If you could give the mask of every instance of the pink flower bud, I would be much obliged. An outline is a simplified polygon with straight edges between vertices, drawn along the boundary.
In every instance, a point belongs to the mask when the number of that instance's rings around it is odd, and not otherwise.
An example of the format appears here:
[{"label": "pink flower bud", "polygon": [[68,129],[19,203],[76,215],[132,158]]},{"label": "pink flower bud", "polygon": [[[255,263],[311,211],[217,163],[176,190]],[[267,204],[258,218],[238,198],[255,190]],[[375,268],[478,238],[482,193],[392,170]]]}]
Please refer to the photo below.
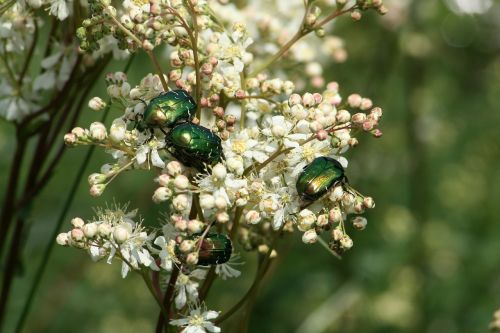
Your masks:
[{"label": "pink flower bud", "polygon": [[322,129],[318,131],[317,131],[315,135],[318,140],[322,141],[328,138],[328,132],[326,130]]},{"label": "pink flower bud", "polygon": [[361,104],[362,97],[358,94],[351,94],[350,96],[349,94],[347,101],[349,105],[350,106],[354,108],[359,108]]},{"label": "pink flower bud", "polygon": [[75,228],[71,230],[71,239],[77,242],[82,241],[84,238],[85,237],[83,232],[82,229],[78,228]]}]

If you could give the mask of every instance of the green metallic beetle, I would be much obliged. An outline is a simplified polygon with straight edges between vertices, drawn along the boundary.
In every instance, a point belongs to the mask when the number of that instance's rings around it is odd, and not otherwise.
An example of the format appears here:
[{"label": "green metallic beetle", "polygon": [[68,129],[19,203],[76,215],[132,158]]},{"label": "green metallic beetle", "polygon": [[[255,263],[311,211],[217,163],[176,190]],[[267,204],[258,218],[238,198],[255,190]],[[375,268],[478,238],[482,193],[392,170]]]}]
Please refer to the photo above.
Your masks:
[{"label": "green metallic beetle", "polygon": [[210,130],[204,127],[190,123],[183,123],[175,126],[167,133],[165,139],[167,145],[170,149],[171,154],[182,163],[187,166],[191,166],[196,168],[201,171],[205,170],[206,165],[213,165],[220,161],[223,157],[223,152],[220,138]]},{"label": "green metallic beetle", "polygon": [[165,92],[154,98],[150,101],[145,110],[143,115],[143,119],[137,122],[137,129],[143,131],[147,129],[171,127],[181,122],[188,122],[192,120],[195,114],[197,107],[197,105],[192,97],[185,90],[179,89]]},{"label": "green metallic beetle", "polygon": [[316,158],[302,170],[297,179],[296,186],[298,194],[302,199],[310,201],[315,201],[328,192],[329,189],[336,185],[346,181],[346,178],[344,174],[344,169],[340,163],[335,159],[323,156]]},{"label": "green metallic beetle", "polygon": [[[222,264],[226,262],[230,259],[233,249],[231,240],[227,236],[223,234],[215,233],[209,233],[203,238],[199,252],[198,263],[196,264],[205,266]],[[201,236],[200,234],[195,234],[187,238],[191,240],[198,241]],[[176,254],[182,258],[182,255],[177,245],[176,250]]]}]

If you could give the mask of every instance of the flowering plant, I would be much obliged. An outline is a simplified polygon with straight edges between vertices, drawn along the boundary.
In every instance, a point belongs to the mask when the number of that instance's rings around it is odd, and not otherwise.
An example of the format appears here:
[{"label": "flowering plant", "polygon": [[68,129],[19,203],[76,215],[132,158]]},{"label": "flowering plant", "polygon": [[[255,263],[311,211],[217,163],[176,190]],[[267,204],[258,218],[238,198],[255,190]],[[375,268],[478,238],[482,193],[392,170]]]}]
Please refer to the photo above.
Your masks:
[{"label": "flowering plant", "polygon": [[[188,0],[126,0],[117,4],[108,0],[88,0],[85,17],[76,31],[79,42],[78,53],[96,62],[103,56],[129,57],[143,50],[149,57],[155,73],[146,73],[141,82],[130,82],[124,71],[106,74],[107,98],[93,97],[87,105],[97,111],[112,108],[120,112],[110,125],[95,121],[87,128],[75,127],[63,137],[67,146],[91,145],[102,149],[110,155],[110,161],[88,177],[91,196],[99,197],[124,171],[156,170],[158,188],[151,194],[153,203],[161,205],[168,217],[154,229],[145,228],[137,212],[120,205],[98,209],[94,218],[86,221],[78,217],[71,219],[72,229],[57,236],[57,244],[86,250],[93,260],[120,261],[124,278],[130,272],[140,273],[160,308],[158,330],[182,327],[182,332],[220,332],[218,326],[246,302],[249,293],[255,292],[278,252],[277,241],[296,231],[301,233],[305,244],[320,243],[335,256],[341,256],[353,246],[350,229],[364,230],[368,221],[360,214],[375,206],[373,199],[358,192],[346,178],[348,162],[344,155],[349,149],[358,145],[360,135],[382,136],[378,126],[383,111],[368,98],[355,94],[342,98],[338,82],[325,82],[322,65],[332,59],[341,62],[347,57],[341,38],[326,35],[325,25],[346,13],[357,22],[367,10],[386,12],[381,0],[333,1],[274,2],[278,17],[261,11],[267,3],[255,1],[240,7],[220,1]],[[232,308],[222,313],[206,309],[205,299],[215,278],[238,278],[240,261],[236,252],[257,252],[261,258],[255,280],[249,292]],[[64,84],[77,53],[61,50],[44,59],[42,65],[47,71],[33,81],[33,91]],[[74,14],[68,1],[50,0],[49,12],[61,21]],[[10,120],[31,116],[23,104],[37,102],[29,99],[14,103],[6,115]],[[46,4],[42,1],[28,1],[9,10],[19,11]],[[169,63],[159,60],[154,51],[161,48],[168,52]],[[163,293],[160,279],[167,281]]]}]

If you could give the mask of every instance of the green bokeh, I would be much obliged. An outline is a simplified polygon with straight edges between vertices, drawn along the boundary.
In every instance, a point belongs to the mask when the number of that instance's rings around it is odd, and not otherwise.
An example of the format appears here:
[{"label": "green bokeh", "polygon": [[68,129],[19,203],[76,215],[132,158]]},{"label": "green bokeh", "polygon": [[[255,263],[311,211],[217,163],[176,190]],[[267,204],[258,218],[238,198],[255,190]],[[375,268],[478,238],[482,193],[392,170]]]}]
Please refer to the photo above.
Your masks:
[{"label": "green bokeh", "polygon": [[[345,39],[349,57],[346,62],[327,69],[328,77],[339,82],[344,96],[354,92],[370,97],[385,110],[382,122],[383,138],[376,140],[362,135],[360,145],[348,153],[349,167],[346,171],[350,181],[358,190],[375,198],[378,207],[368,213],[368,228],[362,232],[351,232],[355,247],[339,262],[318,245],[304,246],[298,234],[281,243],[279,260],[258,294],[248,332],[276,333],[363,332],[485,332],[494,310],[500,306],[500,222],[500,129],[500,5],[497,1],[487,13],[474,16],[454,13],[443,2],[415,0],[407,11],[397,12],[383,19],[371,13],[357,24],[342,18],[332,31]],[[26,332],[153,332],[158,311],[141,280],[132,274],[122,281],[118,266],[94,263],[81,251],[56,247],[26,326]],[[15,281],[6,328],[12,327],[64,199],[86,149],[80,148],[67,151],[54,177],[35,204],[18,277]],[[106,201],[131,202],[149,223],[155,223],[161,207],[151,204],[153,174],[145,171],[119,177],[101,199],[90,198],[84,179],[68,216],[91,217],[91,207]],[[244,275],[235,281],[216,281],[207,301],[211,309],[225,309],[238,300],[250,285],[256,265],[253,258],[245,258]],[[0,172],[5,176],[12,154],[12,128],[1,122],[0,149],[3,157]],[[130,82],[137,82],[149,67],[148,60],[141,56],[130,71]],[[94,156],[87,173],[97,170],[109,158],[99,151]],[[88,111],[80,123],[85,126],[100,118],[100,114]],[[239,313],[226,324],[227,332],[238,332]],[[4,189],[6,178],[1,177],[0,184]],[[114,64],[114,70],[124,65]]]}]

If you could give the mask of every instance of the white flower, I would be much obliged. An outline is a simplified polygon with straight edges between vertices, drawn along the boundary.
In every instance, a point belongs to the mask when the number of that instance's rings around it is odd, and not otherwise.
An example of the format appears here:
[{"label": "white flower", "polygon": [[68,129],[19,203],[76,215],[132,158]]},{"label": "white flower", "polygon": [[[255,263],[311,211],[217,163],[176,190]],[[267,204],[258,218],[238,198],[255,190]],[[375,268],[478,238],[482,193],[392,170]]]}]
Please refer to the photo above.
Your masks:
[{"label": "white flower", "polygon": [[244,164],[248,165],[256,161],[260,163],[264,162],[268,157],[266,150],[275,150],[270,147],[262,146],[259,141],[251,137],[249,133],[252,130],[244,129],[239,132],[234,134],[227,140],[223,144],[224,154],[227,159],[231,158],[235,156],[241,156],[245,158],[247,163]]},{"label": "white flower", "polygon": [[262,131],[263,134],[269,137],[269,140],[274,141],[277,139],[282,140],[285,147],[298,147],[300,141],[307,139],[307,135],[302,133],[294,133],[292,132],[294,125],[290,122],[286,120],[284,116],[274,116],[266,120],[266,127]]},{"label": "white flower", "polygon": [[187,275],[180,273],[175,287],[176,293],[175,302],[176,308],[180,309],[184,307],[188,302],[193,303],[197,301],[198,297],[198,288],[199,284],[197,280],[201,280],[205,277],[206,271],[200,269],[196,269]]},{"label": "white flower", "polygon": [[64,20],[68,17],[70,13],[70,9],[72,6],[72,0],[50,0],[50,5],[49,14],[55,16],[60,20]]},{"label": "white flower", "polygon": [[161,260],[160,267],[168,271],[172,270],[175,259],[175,241],[171,239],[167,241],[164,236],[160,236],[154,240],[154,244],[160,247],[161,249],[159,256]]},{"label": "white flower", "polygon": [[236,278],[240,276],[241,272],[233,267],[230,266],[239,266],[244,264],[244,262],[239,262],[240,258],[240,254],[233,254],[228,262],[216,266],[215,273],[224,280],[228,278]]},{"label": "white flower", "polygon": [[139,165],[142,164],[148,160],[148,154],[150,159],[153,166],[164,169],[165,163],[159,155],[158,150],[164,147],[166,143],[155,140],[152,140],[139,147],[136,152],[136,160]]},{"label": "white flower", "polygon": [[201,308],[192,309],[187,317],[181,319],[171,320],[169,324],[176,326],[185,327],[180,333],[200,333],[213,332],[217,333],[222,330],[210,321],[218,317],[219,313],[215,311],[206,311],[202,312]]}]

